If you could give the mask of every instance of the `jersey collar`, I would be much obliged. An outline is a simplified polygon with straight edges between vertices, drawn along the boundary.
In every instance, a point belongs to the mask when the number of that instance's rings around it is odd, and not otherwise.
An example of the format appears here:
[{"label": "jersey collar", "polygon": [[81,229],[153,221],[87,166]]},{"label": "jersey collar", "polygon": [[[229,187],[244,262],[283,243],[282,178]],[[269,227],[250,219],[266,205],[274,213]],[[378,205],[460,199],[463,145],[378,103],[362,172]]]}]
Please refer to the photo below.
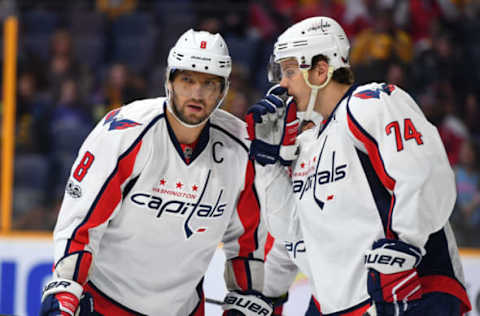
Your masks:
[{"label": "jersey collar", "polygon": [[325,129],[326,127],[335,116],[337,110],[342,101],[348,98],[347,104],[353,92],[358,86],[357,84],[353,84],[346,92],[343,96],[338,102],[330,115],[327,119],[325,123],[319,129],[319,133],[318,131],[317,138],[318,138]]},{"label": "jersey collar", "polygon": [[[170,125],[165,114],[165,119],[168,132],[171,140],[177,152],[184,162],[188,165],[192,163],[203,151],[207,145],[209,140],[210,121],[208,120],[201,132],[198,139],[192,154],[191,158],[188,160],[185,156],[180,144],[175,135],[173,130]],[[166,102],[164,102],[164,112],[167,111]]]}]

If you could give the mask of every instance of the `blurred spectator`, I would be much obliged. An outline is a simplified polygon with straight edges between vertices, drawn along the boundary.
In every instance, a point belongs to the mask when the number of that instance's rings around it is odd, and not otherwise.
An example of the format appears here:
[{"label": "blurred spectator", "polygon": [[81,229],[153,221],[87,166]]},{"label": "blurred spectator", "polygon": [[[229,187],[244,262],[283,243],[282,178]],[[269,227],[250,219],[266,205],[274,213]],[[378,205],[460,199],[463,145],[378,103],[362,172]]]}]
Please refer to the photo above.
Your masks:
[{"label": "blurred spectator", "polygon": [[373,18],[370,13],[376,1],[370,0],[364,0],[360,1],[356,0],[345,0],[345,11],[342,19],[344,24],[342,25],[349,39],[353,39],[352,42],[357,34],[364,29],[371,27],[373,23]]},{"label": "blurred spectator", "polygon": [[97,10],[101,12],[106,14],[109,19],[114,19],[121,15],[127,14],[134,11],[138,5],[137,0],[96,0]]},{"label": "blurred spectator", "polygon": [[[15,146],[14,179],[13,206],[13,219],[12,223],[14,228],[32,228],[31,222],[29,222],[36,210],[43,210],[46,204],[48,185],[48,162],[47,155],[50,148],[48,133],[49,111],[49,105],[46,99],[42,97],[37,88],[36,79],[34,74],[30,72],[24,72],[19,75],[18,82]],[[42,218],[34,217],[39,223],[35,227],[41,229],[46,229],[53,228],[48,225],[46,227]]]},{"label": "blurred spectator", "polygon": [[24,72],[19,75],[18,82],[17,104],[16,125],[16,154],[35,153],[47,153],[50,148],[48,140],[48,131],[46,122],[49,120],[49,107],[48,100],[40,94],[37,88],[37,81],[35,75],[30,72]]},{"label": "blurred spectator", "polygon": [[464,76],[462,83],[466,86],[466,90],[471,91],[475,90],[477,94],[480,93],[478,83],[480,80],[480,42],[478,39],[478,34],[480,34],[480,1],[467,1],[468,5],[464,5],[463,14],[455,27],[458,27],[458,31],[455,35],[455,48],[463,51],[463,61],[460,65],[461,74]]},{"label": "blurred spectator", "polygon": [[413,54],[410,36],[405,32],[394,25],[392,18],[392,11],[389,9],[379,9],[375,15],[376,21],[374,27],[366,29],[357,35],[354,46],[352,46],[350,55],[352,66],[356,68],[357,79],[360,83],[368,81],[382,81],[386,72],[389,62],[396,61],[404,63],[408,63],[412,60]]},{"label": "blurred spectator", "polygon": [[298,6],[294,12],[293,21],[295,23],[300,21],[309,17],[320,16],[326,16],[330,17],[334,19],[343,25],[343,18],[345,11],[345,6],[343,1],[333,0],[315,1],[317,0],[305,0],[301,1],[298,1]]},{"label": "blurred spectator", "polygon": [[469,133],[465,124],[460,118],[458,114],[458,109],[453,90],[448,82],[444,82],[439,89],[440,91],[437,97],[437,104],[443,109],[445,114],[439,128],[439,132],[446,149],[451,166],[455,166],[458,162],[460,150],[463,142],[470,138]]},{"label": "blurred spectator", "polygon": [[52,96],[58,96],[60,88],[65,79],[75,77],[81,94],[90,90],[90,81],[88,69],[82,64],[75,59],[74,54],[71,35],[67,30],[59,29],[53,35],[51,41],[51,50],[47,73],[47,80],[49,87],[49,91]]},{"label": "blurred spectator", "polygon": [[452,223],[455,227],[459,243],[465,246],[480,246],[480,176],[477,159],[478,155],[477,147],[473,141],[468,140],[462,143],[459,158],[459,162],[455,169],[456,182],[457,186],[457,197],[456,208],[452,216]]},{"label": "blurred spectator", "polygon": [[272,39],[276,34],[284,29],[290,22],[286,16],[278,12],[278,8],[283,6],[271,6],[267,4],[263,5],[261,3],[257,3],[253,2],[249,7],[249,24],[251,28],[251,32],[257,36],[265,40]]},{"label": "blurred spectator", "polygon": [[234,63],[232,69],[230,80],[230,87],[227,95],[224,102],[223,109],[233,114],[243,120],[247,110],[252,104],[259,96],[254,93],[249,84],[249,73],[248,69],[239,64]]},{"label": "blurred spectator", "polygon": [[66,79],[62,84],[58,101],[55,108],[52,113],[52,117],[49,125],[49,129],[52,146],[52,150],[50,154],[52,182],[53,191],[51,190],[54,199],[58,199],[62,197],[67,179],[69,175],[71,167],[75,159],[78,149],[94,125],[90,117],[89,112],[84,105],[78,94],[78,87],[74,79]]},{"label": "blurred spectator", "polygon": [[429,121],[438,128],[443,120],[444,114],[444,110],[437,104],[437,100],[434,94],[433,89],[428,89],[424,92],[418,96],[418,102],[423,112]]},{"label": "blurred spectator", "polygon": [[471,134],[473,139],[478,143],[480,143],[480,111],[478,99],[477,95],[473,93],[468,93],[465,102],[465,107],[464,111],[463,120],[465,123],[467,128]]},{"label": "blurred spectator", "polygon": [[219,33],[221,29],[222,25],[221,21],[217,18],[208,16],[200,20],[198,27],[198,31],[199,30],[207,31],[213,34]]},{"label": "blurred spectator", "polygon": [[408,23],[410,27],[409,30],[412,36],[413,43],[414,43],[419,51],[430,48],[431,44],[432,27],[442,15],[442,11],[440,6],[436,0],[409,0],[410,23]]},{"label": "blurred spectator", "polygon": [[396,85],[407,91],[411,89],[407,86],[406,78],[405,67],[400,64],[396,63],[391,63],[388,67],[386,75],[386,81],[387,83]]},{"label": "blurred spectator", "polygon": [[147,93],[146,90],[146,84],[143,79],[130,72],[127,66],[123,64],[113,64],[109,69],[107,76],[107,79],[96,97],[96,104],[94,110],[94,119],[97,121],[108,112],[118,107],[129,103],[137,99],[144,98]]},{"label": "blurred spectator", "polygon": [[433,39],[433,44],[432,48],[424,51],[419,55],[415,59],[412,66],[412,73],[415,87],[417,91],[422,90],[433,84],[438,85],[439,81],[446,82],[450,82],[457,95],[462,95],[464,90],[466,89],[461,71],[462,67],[459,57],[460,50],[453,50],[450,34],[445,33],[436,35]]}]

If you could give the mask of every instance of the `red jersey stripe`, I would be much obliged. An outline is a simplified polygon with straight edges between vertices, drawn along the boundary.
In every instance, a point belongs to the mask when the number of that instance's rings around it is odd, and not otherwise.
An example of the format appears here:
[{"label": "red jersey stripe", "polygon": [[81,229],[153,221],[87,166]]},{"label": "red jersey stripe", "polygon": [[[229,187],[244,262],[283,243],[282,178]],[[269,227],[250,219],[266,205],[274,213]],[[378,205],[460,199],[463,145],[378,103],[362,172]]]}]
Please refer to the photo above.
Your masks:
[{"label": "red jersey stripe", "polygon": [[245,187],[241,194],[237,207],[237,212],[244,229],[244,233],[239,237],[238,241],[240,246],[239,255],[241,257],[248,257],[251,252],[255,251],[258,246],[258,243],[256,234],[258,226],[260,222],[260,209],[259,204],[254,187],[254,178],[255,174],[253,162],[249,159],[246,172]]},{"label": "red jersey stripe", "polygon": [[94,310],[99,313],[103,315],[130,316],[142,315],[135,312],[124,307],[113,301],[100,292],[94,287],[89,283],[87,283],[84,288],[86,293],[87,292],[92,296],[94,305]]},{"label": "red jersey stripe", "polygon": [[84,250],[85,245],[89,244],[89,237],[88,230],[94,227],[96,227],[107,221],[121,200],[122,196],[121,186],[132,173],[136,157],[141,147],[142,141],[139,141],[131,151],[120,159],[118,163],[115,171],[106,184],[105,188],[97,198],[93,206],[93,210],[90,211],[84,221],[76,230],[74,234],[68,250],[68,253]]},{"label": "red jersey stripe", "polygon": [[[393,178],[389,176],[386,170],[377,145],[375,141],[373,140],[361,130],[350,113],[347,113],[348,126],[353,135],[360,141],[363,143],[368,153],[368,156],[377,175],[384,186],[388,189],[393,192],[396,182]],[[391,228],[393,209],[395,202],[395,196],[396,195],[392,194],[391,206],[388,215],[388,219],[386,235],[387,238],[396,239],[395,235]]]},{"label": "red jersey stripe", "polygon": [[89,252],[84,252],[81,257],[79,264],[77,279],[75,281],[81,284],[85,284],[87,280],[88,274],[92,261],[92,254]]},{"label": "red jersey stripe", "polygon": [[371,139],[361,131],[353,120],[349,113],[347,116],[348,124],[350,130],[357,139],[363,143],[367,150],[368,155],[377,174],[385,187],[392,191],[394,190],[395,184],[395,180],[388,175],[385,168],[379,152],[377,144]]},{"label": "red jersey stripe", "polygon": [[264,258],[265,262],[269,253],[273,247],[275,239],[274,238],[269,232],[267,235],[265,246],[265,251]]},{"label": "red jersey stripe", "polygon": [[471,310],[472,308],[465,289],[458,281],[452,278],[442,275],[432,275],[420,277],[420,281],[422,285],[422,289],[424,293],[437,292],[441,292],[449,294],[454,296],[458,298],[462,303],[461,310],[462,314],[467,312]]}]

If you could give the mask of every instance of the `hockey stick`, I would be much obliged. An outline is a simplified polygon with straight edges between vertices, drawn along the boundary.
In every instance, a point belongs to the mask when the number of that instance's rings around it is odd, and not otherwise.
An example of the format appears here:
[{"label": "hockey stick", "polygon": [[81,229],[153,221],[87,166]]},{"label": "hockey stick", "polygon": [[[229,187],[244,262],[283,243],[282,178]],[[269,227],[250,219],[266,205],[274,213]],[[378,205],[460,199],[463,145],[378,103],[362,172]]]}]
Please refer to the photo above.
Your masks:
[{"label": "hockey stick", "polygon": [[222,301],[217,300],[215,299],[207,298],[205,299],[206,303],[208,303],[221,306],[222,305],[225,303]]}]

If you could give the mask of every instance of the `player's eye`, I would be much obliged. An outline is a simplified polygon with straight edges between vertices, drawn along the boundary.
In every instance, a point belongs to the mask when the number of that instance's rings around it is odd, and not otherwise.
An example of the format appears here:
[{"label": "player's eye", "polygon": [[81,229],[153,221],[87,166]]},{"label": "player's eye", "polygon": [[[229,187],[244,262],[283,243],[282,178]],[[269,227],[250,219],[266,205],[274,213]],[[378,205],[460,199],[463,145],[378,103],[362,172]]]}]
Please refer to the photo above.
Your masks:
[{"label": "player's eye", "polygon": [[213,88],[216,88],[218,84],[218,82],[214,80],[207,80],[204,82],[205,86]]},{"label": "player's eye", "polygon": [[182,76],[181,75],[180,80],[185,83],[191,84],[193,83],[193,79],[191,77],[187,76]]},{"label": "player's eye", "polygon": [[296,72],[295,71],[294,69],[290,68],[288,68],[285,73],[286,76],[290,78],[294,76]]}]

